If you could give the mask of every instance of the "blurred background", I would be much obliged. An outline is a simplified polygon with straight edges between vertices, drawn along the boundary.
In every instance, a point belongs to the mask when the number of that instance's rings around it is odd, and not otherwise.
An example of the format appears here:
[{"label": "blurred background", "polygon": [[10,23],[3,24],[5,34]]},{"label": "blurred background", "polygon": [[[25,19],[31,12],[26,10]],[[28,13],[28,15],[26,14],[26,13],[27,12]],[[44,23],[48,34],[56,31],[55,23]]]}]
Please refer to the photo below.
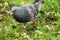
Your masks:
[{"label": "blurred background", "polygon": [[29,4],[34,2],[34,0],[0,0],[0,40],[60,40],[60,0],[44,0],[44,4],[42,5],[41,10],[44,12],[39,12],[39,14],[37,16],[37,22],[35,26],[36,27],[33,27],[32,22],[32,21],[26,24],[25,26],[18,22],[14,19],[10,10],[11,10],[11,7],[15,7],[16,5],[16,7],[24,5]]}]

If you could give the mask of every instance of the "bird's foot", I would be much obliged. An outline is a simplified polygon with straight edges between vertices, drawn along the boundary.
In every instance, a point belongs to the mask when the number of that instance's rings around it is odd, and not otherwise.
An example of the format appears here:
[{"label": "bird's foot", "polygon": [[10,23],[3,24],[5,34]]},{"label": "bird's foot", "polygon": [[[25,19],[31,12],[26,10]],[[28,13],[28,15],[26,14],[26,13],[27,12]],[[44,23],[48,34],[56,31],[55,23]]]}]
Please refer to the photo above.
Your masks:
[{"label": "bird's foot", "polygon": [[36,19],[33,20],[33,25],[36,25]]}]

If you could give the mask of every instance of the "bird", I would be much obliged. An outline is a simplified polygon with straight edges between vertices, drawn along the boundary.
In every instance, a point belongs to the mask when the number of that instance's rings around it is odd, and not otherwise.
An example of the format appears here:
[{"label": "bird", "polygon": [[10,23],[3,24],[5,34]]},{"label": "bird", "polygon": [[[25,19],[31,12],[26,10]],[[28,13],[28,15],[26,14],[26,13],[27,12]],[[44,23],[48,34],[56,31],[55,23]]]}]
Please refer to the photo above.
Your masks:
[{"label": "bird", "polygon": [[29,4],[17,7],[12,7],[11,10],[13,14],[12,14],[14,18],[17,22],[26,24],[28,22],[33,21],[33,25],[37,24],[36,23],[36,17],[38,13],[39,10],[40,12],[41,8],[41,7],[44,2],[44,0],[35,0],[34,2]]}]

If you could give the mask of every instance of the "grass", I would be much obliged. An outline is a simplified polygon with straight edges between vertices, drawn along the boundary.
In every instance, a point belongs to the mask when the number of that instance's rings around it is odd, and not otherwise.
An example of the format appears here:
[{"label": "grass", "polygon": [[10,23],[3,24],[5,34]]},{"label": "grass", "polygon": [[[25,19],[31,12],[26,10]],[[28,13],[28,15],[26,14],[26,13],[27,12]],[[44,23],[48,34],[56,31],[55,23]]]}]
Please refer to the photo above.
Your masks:
[{"label": "grass", "polygon": [[[60,0],[44,0],[45,2],[42,6],[41,10],[44,11],[44,14],[40,12],[39,13],[37,16],[37,22],[35,26],[32,25],[32,21],[26,24],[26,26],[25,26],[20,23],[16,21],[15,20],[11,14],[13,13],[10,12],[10,8],[13,6],[20,6],[31,3],[35,0],[28,0],[30,1],[26,0],[21,0],[23,1],[19,0],[1,0],[0,3],[0,40],[60,40],[60,13],[59,15],[60,11],[60,1],[59,3]],[[52,17],[53,20],[51,20]],[[57,19],[57,20],[56,21],[56,19]]]}]

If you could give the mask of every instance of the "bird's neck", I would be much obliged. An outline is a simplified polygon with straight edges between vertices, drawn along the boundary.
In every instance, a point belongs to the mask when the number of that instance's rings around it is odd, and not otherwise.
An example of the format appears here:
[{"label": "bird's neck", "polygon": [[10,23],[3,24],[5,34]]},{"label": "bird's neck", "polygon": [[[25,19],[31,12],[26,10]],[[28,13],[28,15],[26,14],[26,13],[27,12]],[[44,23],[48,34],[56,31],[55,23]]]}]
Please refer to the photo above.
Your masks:
[{"label": "bird's neck", "polygon": [[43,0],[39,0],[35,3],[37,6],[38,10],[40,10],[43,3]]}]

